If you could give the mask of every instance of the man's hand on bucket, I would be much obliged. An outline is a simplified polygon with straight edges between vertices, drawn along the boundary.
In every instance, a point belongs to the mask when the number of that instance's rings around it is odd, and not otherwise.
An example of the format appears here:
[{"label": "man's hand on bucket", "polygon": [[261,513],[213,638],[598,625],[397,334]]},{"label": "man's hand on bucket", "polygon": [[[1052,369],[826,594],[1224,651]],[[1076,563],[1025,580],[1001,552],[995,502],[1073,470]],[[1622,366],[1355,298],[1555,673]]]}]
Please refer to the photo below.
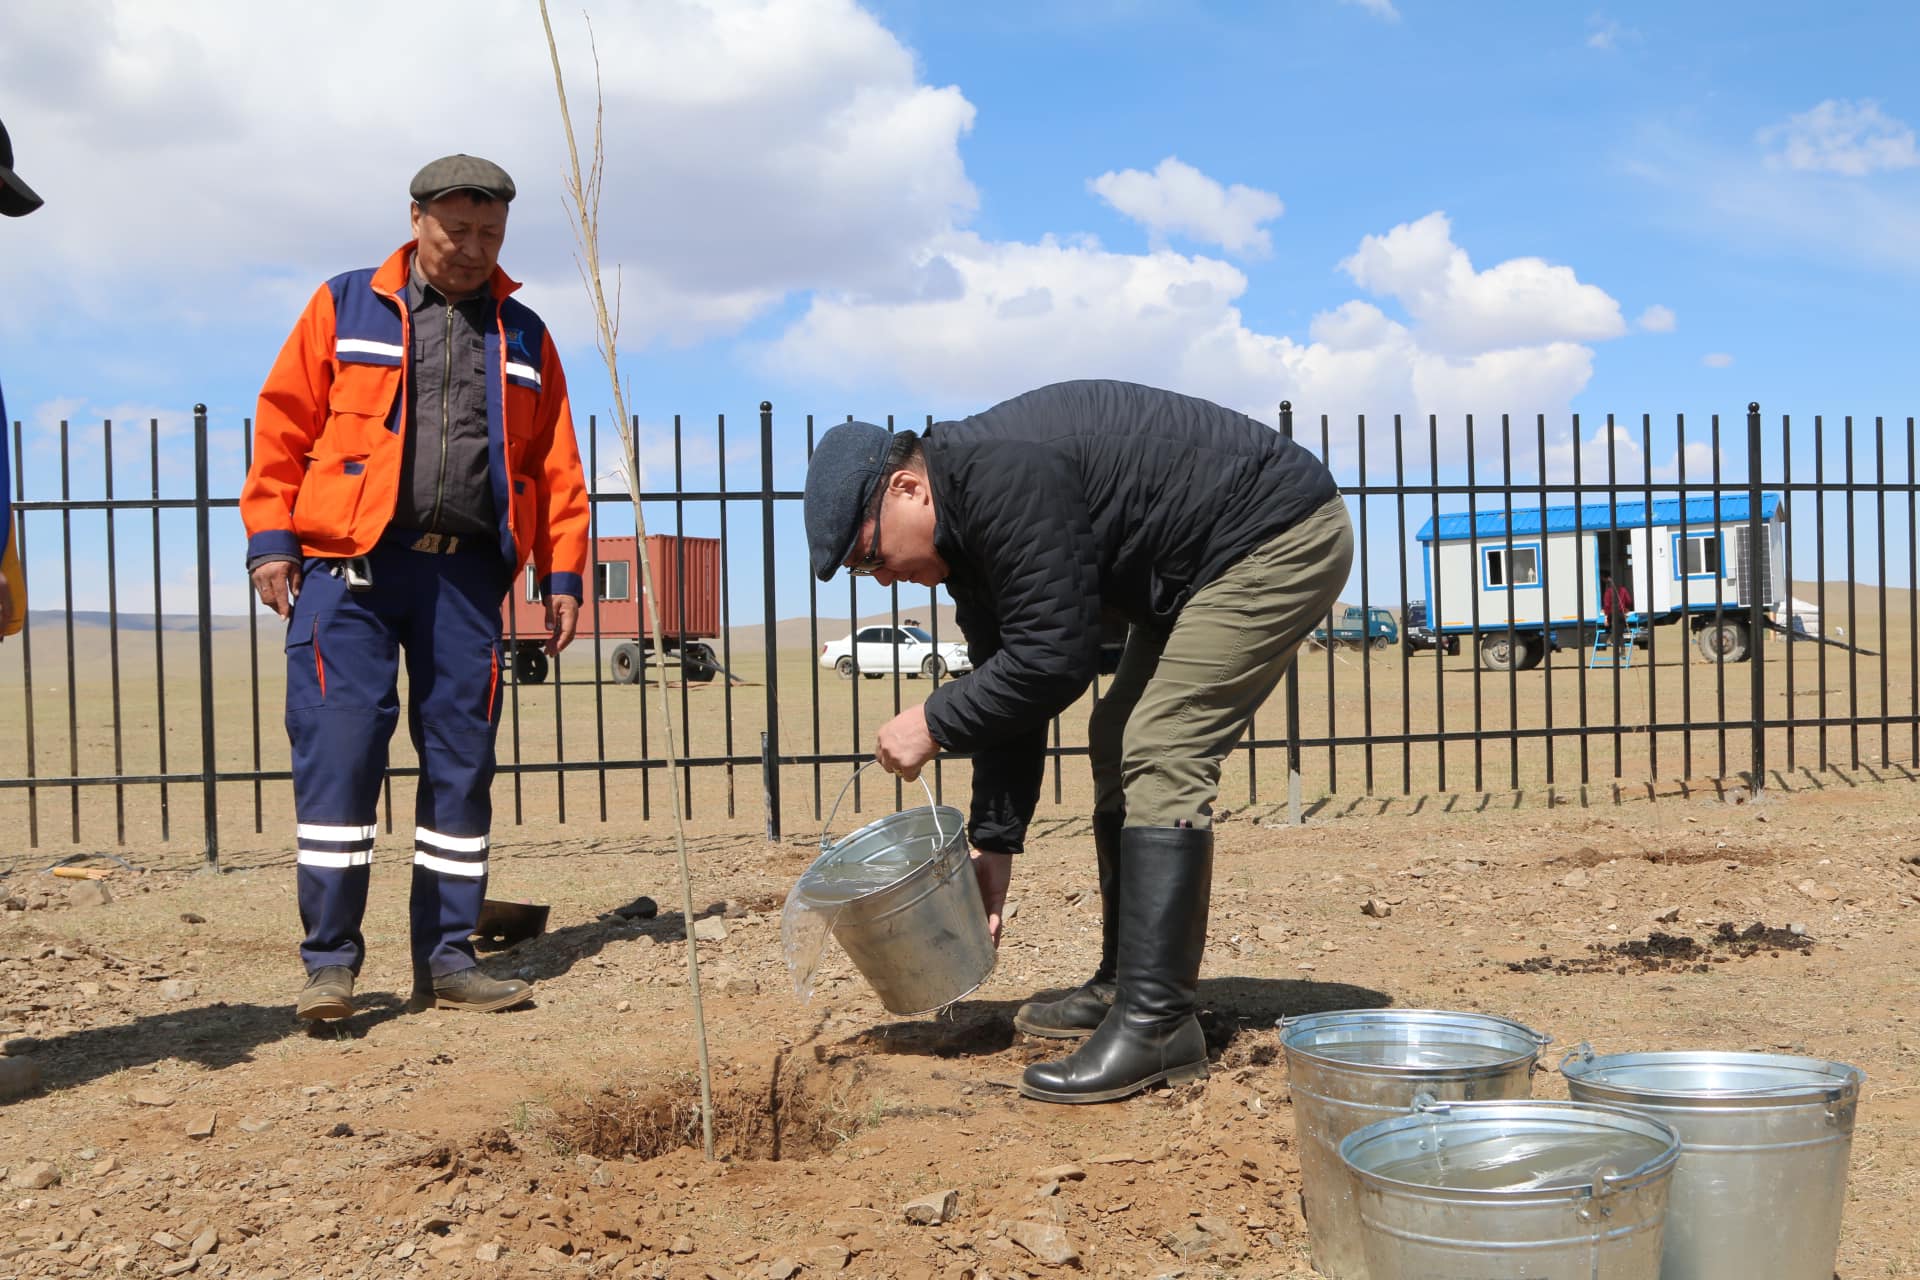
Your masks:
[{"label": "man's hand on bucket", "polygon": [[1011,878],[1013,855],[972,849],[971,854],[972,864],[978,881],[991,935],[996,946],[1000,940],[1003,920],[1002,913]]},{"label": "man's hand on bucket", "polygon": [[917,780],[922,766],[941,750],[927,729],[923,706],[916,705],[894,717],[879,729],[876,740],[875,758],[883,769],[909,782]]}]

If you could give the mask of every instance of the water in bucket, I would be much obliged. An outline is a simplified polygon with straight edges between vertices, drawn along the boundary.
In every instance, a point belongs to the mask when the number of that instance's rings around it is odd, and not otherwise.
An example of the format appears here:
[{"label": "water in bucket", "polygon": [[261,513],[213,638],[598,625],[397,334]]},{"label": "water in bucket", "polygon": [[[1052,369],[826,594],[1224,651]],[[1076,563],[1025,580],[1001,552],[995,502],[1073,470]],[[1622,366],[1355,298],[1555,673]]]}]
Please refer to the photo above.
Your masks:
[{"label": "water in bucket", "polygon": [[1318,1045],[1314,1051],[1322,1058],[1341,1063],[1390,1069],[1468,1069],[1497,1066],[1510,1062],[1516,1056],[1509,1047],[1456,1042],[1440,1045],[1422,1043],[1415,1041],[1360,1040]]},{"label": "water in bucket", "polygon": [[1589,1186],[1596,1169],[1632,1168],[1646,1158],[1646,1152],[1607,1136],[1519,1133],[1494,1134],[1453,1142],[1434,1152],[1418,1152],[1374,1164],[1373,1171],[1384,1179],[1445,1189],[1519,1192]]}]

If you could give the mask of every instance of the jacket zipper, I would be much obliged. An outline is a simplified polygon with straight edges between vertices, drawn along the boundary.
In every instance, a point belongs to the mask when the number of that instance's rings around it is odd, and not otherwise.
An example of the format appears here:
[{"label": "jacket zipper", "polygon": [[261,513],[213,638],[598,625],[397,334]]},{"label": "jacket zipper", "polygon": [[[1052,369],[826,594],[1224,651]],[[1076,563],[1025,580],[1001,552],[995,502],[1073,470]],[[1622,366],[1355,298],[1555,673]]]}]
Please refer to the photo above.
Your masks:
[{"label": "jacket zipper", "polygon": [[501,450],[499,459],[506,497],[504,521],[510,540],[515,534],[513,515],[513,474],[511,462],[511,439],[507,424],[506,373],[507,352],[504,322],[500,315],[499,303],[494,304],[494,325],[498,338],[498,387],[490,390],[488,400],[489,425],[491,434],[491,416],[495,402],[500,406],[499,430]]},{"label": "jacket zipper", "polygon": [[444,493],[447,470],[447,456],[450,440],[450,406],[452,347],[452,320],[455,306],[449,300],[445,309],[443,376],[441,392],[442,420],[441,452],[434,510],[429,529],[435,532],[439,530],[444,500]]}]

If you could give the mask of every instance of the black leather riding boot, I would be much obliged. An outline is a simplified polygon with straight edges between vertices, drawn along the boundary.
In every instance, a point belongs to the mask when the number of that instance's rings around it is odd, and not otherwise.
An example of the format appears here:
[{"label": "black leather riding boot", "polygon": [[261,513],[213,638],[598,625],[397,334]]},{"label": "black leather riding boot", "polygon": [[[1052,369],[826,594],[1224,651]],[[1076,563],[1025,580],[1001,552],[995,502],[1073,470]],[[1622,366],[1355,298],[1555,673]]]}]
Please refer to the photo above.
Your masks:
[{"label": "black leather riding boot", "polygon": [[1027,1034],[1051,1038],[1078,1039],[1090,1035],[1103,1021],[1115,998],[1117,912],[1119,899],[1118,850],[1124,818],[1123,813],[1095,812],[1092,821],[1102,908],[1102,954],[1099,968],[1090,980],[1064,997],[1048,1002],[1030,1001],[1021,1005],[1014,1018],[1015,1029]]},{"label": "black leather riding boot", "polygon": [[1119,899],[1115,1001],[1101,1025],[1078,1049],[1064,1059],[1029,1066],[1022,1075],[1021,1093],[1037,1099],[1063,1103],[1091,1103],[1121,1099],[1157,1082],[1181,1083],[1208,1075],[1205,1038],[1193,1008],[1206,934],[1214,840],[1209,828],[1124,828],[1119,845]]}]

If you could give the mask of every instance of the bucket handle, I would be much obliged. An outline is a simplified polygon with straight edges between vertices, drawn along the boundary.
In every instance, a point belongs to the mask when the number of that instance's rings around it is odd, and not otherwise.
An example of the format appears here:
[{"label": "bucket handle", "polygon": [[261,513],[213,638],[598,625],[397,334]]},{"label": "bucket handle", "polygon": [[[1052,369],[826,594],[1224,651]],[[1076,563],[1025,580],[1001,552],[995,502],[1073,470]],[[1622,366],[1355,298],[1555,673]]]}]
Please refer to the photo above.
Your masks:
[{"label": "bucket handle", "polygon": [[1596,1172],[1592,1187],[1592,1196],[1597,1199],[1630,1187],[1659,1170],[1668,1160],[1668,1153],[1663,1151],[1651,1157],[1636,1168],[1625,1173],[1613,1173],[1604,1168]]},{"label": "bucket handle", "polygon": [[[853,783],[864,769],[878,762],[869,760],[859,765],[843,786],[823,826],[819,846],[824,852],[832,846],[828,834],[840,804]],[[939,825],[938,806],[923,773],[918,779],[926,793],[936,835],[936,848],[944,848],[946,839]]]},{"label": "bucket handle", "polygon": [[1596,1056],[1592,1047],[1589,1042],[1583,1041],[1578,1045],[1567,1050],[1554,1070],[1564,1074],[1566,1066],[1577,1059],[1583,1062],[1590,1062]]}]

